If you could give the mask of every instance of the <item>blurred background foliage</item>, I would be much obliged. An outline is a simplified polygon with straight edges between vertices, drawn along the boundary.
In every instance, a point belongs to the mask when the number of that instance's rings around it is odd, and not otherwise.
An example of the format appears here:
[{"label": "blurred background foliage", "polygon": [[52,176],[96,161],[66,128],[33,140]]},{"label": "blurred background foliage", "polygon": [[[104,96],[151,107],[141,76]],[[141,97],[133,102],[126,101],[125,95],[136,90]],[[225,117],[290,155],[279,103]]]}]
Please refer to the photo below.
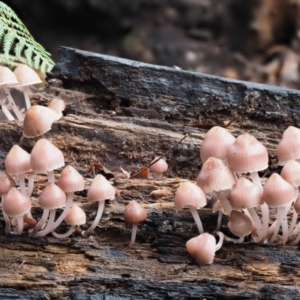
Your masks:
[{"label": "blurred background foliage", "polygon": [[35,39],[45,47],[52,55],[53,59],[57,60],[57,47],[63,45],[100,53],[114,55],[150,63],[171,66],[175,65],[184,69],[233,78],[266,83],[295,88],[299,88],[300,18],[300,0],[144,0],[49,0],[45,1],[35,0],[10,0],[5,1],[17,14],[27,27]]}]

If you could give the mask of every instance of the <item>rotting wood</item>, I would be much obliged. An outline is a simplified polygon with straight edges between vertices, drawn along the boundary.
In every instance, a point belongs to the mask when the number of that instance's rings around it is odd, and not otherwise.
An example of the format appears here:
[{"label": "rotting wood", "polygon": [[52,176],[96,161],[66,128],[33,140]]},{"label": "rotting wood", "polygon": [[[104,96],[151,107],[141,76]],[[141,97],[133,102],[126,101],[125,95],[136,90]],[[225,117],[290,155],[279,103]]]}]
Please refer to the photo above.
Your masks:
[{"label": "rotting wood", "polygon": [[[50,76],[46,89],[34,95],[33,103],[45,104],[54,96],[63,97],[67,103],[66,116],[54,125],[52,131],[45,135],[64,152],[67,161],[85,175],[91,162],[100,162],[116,174],[112,181],[117,189],[117,199],[107,203],[103,217],[92,238],[86,239],[76,236],[61,241],[50,236],[43,238],[4,235],[4,223],[0,222],[0,287],[0,298],[49,299],[229,299],[300,299],[299,248],[290,246],[282,247],[247,243],[240,245],[225,244],[221,250],[217,252],[214,265],[199,267],[185,250],[185,242],[198,233],[189,211],[173,212],[172,196],[180,181],[195,178],[200,168],[199,148],[206,131],[189,127],[190,124],[227,121],[236,113],[240,118],[228,128],[235,134],[246,131],[251,132],[267,146],[272,158],[281,133],[289,125],[295,125],[300,116],[298,104],[300,93],[296,91],[230,80],[104,56],[61,47],[59,60]],[[196,133],[197,137],[189,137],[170,154],[168,176],[149,180],[126,179],[120,170],[121,165],[127,172],[150,162],[155,155],[162,154],[181,138],[184,132]],[[132,199],[139,200],[148,211],[147,221],[140,225],[135,246],[131,249],[127,248],[130,237],[130,227],[124,223],[122,215],[123,207]],[[22,129],[19,123],[2,122],[0,132],[2,169],[4,156],[13,144],[18,143],[29,151],[34,142],[22,137]],[[200,213],[205,230],[213,232],[218,217],[206,207]],[[87,212],[89,223],[94,218],[96,205],[85,203],[86,190],[76,195],[76,201]],[[39,218],[42,214],[36,203],[38,195],[46,182],[46,177],[36,176],[33,216]],[[278,166],[274,157],[270,167],[274,169]],[[92,179],[86,177],[86,189]],[[67,230],[67,226],[61,226],[60,232]],[[266,107],[265,111],[258,111],[259,107]],[[226,219],[221,229],[226,230]]]}]

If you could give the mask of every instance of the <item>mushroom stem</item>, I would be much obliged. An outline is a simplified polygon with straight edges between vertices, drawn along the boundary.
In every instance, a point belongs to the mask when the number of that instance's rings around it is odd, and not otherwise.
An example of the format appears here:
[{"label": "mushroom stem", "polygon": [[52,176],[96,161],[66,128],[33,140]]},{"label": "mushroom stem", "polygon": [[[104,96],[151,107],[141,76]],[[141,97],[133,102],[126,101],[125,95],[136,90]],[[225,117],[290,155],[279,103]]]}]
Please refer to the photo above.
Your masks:
[{"label": "mushroom stem", "polygon": [[[8,234],[11,232],[11,224],[10,220],[8,216],[4,211],[2,208],[3,217],[5,221],[6,226],[5,229],[5,233]],[[2,205],[5,199],[5,195],[2,195],[1,199]]]},{"label": "mushroom stem", "polygon": [[130,242],[128,247],[131,248],[135,242],[137,231],[137,224],[133,224],[132,227],[131,241]]},{"label": "mushroom stem", "polygon": [[7,86],[3,85],[5,86],[2,86],[3,89],[5,93],[7,99],[9,103],[9,105],[13,111],[16,116],[18,120],[23,120],[24,118],[22,114],[16,105],[13,99]]},{"label": "mushroom stem", "polygon": [[220,209],[218,214],[218,218],[217,223],[216,231],[219,231],[221,227],[222,218],[223,214],[222,209]]},{"label": "mushroom stem", "polygon": [[34,185],[34,172],[30,172],[29,174],[28,172],[28,181],[27,194],[30,198],[31,196],[33,191]]},{"label": "mushroom stem", "polygon": [[254,171],[256,172],[250,172],[250,176],[252,180],[253,183],[261,187],[262,189],[262,186],[260,178],[258,175],[258,172]]},{"label": "mushroom stem", "polygon": [[36,224],[36,229],[34,230],[42,230],[47,221],[49,214],[49,209],[44,209],[43,212],[42,216],[37,225]]},{"label": "mushroom stem", "polygon": [[1,106],[2,110],[2,111],[6,117],[9,121],[15,120],[13,116],[5,105],[3,105]]},{"label": "mushroom stem", "polygon": [[199,216],[198,212],[196,208],[192,206],[189,207],[189,208],[193,217],[198,228],[200,234],[202,234],[204,231],[201,220]]},{"label": "mushroom stem", "polygon": [[282,224],[283,237],[283,241],[285,240],[284,244],[285,243],[287,239],[286,234],[288,237],[288,229],[286,232],[287,225],[286,227],[287,222],[286,215],[286,207],[284,206],[277,208],[277,216],[276,223],[273,234],[269,241],[269,243],[273,243],[277,237],[280,226]]},{"label": "mushroom stem", "polygon": [[223,233],[219,231],[218,231],[215,233],[219,236],[219,240],[217,244],[216,245],[216,251],[219,250],[222,246],[224,241],[224,237],[225,237]]},{"label": "mushroom stem", "polygon": [[48,222],[45,228],[41,231],[36,234],[36,236],[40,236],[43,237],[47,235],[48,233],[52,231],[53,230],[51,230],[54,223],[56,213],[56,209],[51,209],[50,212]]},{"label": "mushroom stem", "polygon": [[[298,214],[296,210],[295,209],[294,207],[293,209],[293,214],[291,222],[289,228],[289,237],[292,237],[293,233],[294,228],[295,229],[297,221]],[[294,205],[295,203],[296,202],[299,195],[299,188],[297,187],[295,187],[295,198]]]},{"label": "mushroom stem", "polygon": [[54,237],[59,238],[66,238],[68,237],[75,231],[76,225],[72,225],[69,230],[65,233],[63,234],[59,234],[54,231],[51,232]]},{"label": "mushroom stem", "polygon": [[37,236],[44,236],[53,231],[59,226],[64,219],[68,213],[73,203],[73,197],[74,193],[73,192],[69,192],[68,194],[67,192],[67,201],[65,207],[63,211],[56,221],[54,223],[55,214],[54,212],[54,217],[52,222],[50,222],[51,214],[51,212],[54,210],[50,210],[50,214],[49,221],[44,229],[37,234]]},{"label": "mushroom stem", "polygon": [[55,182],[54,171],[52,170],[53,171],[49,171],[47,172],[48,182],[49,182],[54,184]]},{"label": "mushroom stem", "polygon": [[251,217],[252,222],[253,222],[256,229],[257,235],[258,236],[253,237],[254,241],[257,242],[261,241],[261,240],[263,237],[263,227],[261,222],[257,214],[257,213],[254,208],[248,208],[249,213]]},{"label": "mushroom stem", "polygon": [[261,203],[262,220],[263,235],[261,241],[262,242],[264,242],[266,240],[269,226],[269,208],[266,202],[265,201],[262,205]]},{"label": "mushroom stem", "polygon": [[223,244],[224,239],[225,241],[229,241],[235,243],[235,244],[239,243],[243,243],[244,241],[244,237],[240,237],[239,239],[236,239],[228,237],[221,232],[219,231],[215,233],[218,234],[220,238],[220,239],[217,245],[216,246],[216,251],[220,249]]},{"label": "mushroom stem", "polygon": [[23,90],[24,97],[25,101],[26,109],[27,111],[31,106],[29,94],[29,90],[28,86],[23,86],[22,90]]},{"label": "mushroom stem", "polygon": [[88,237],[94,229],[95,229],[99,222],[101,218],[104,208],[105,204],[105,200],[101,201],[99,201],[98,209],[97,214],[93,222],[89,228],[85,231],[82,232],[82,236],[84,237]]},{"label": "mushroom stem", "polygon": [[17,228],[16,233],[17,235],[21,235],[23,231],[24,226],[23,215],[22,215],[18,217],[17,218]]}]

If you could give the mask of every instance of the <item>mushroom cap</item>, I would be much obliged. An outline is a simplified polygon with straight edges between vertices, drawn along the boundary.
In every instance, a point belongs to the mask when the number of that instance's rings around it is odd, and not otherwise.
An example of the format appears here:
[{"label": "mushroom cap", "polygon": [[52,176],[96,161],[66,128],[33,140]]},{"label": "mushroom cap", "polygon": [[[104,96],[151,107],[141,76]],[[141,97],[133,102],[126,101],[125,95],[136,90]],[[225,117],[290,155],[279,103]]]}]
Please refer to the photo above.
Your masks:
[{"label": "mushroom cap", "polygon": [[33,148],[31,153],[30,164],[32,169],[35,173],[44,174],[64,166],[65,163],[63,153],[59,149],[46,139],[39,139]]},{"label": "mushroom cap", "polygon": [[203,165],[197,177],[196,181],[198,186],[202,188],[205,193],[209,193],[213,191],[218,191],[227,190],[231,188],[236,181],[232,171],[225,164],[221,159],[210,157]]},{"label": "mushroom cap", "polygon": [[38,201],[39,205],[44,209],[52,209],[61,208],[65,206],[66,202],[66,195],[56,184],[52,183],[49,182],[43,190],[40,195]]},{"label": "mushroom cap", "polygon": [[5,213],[10,217],[18,217],[23,215],[30,211],[31,207],[31,200],[29,196],[23,193],[13,186],[7,194],[2,204],[2,208]]},{"label": "mushroom cap", "polygon": [[177,211],[184,208],[185,207],[194,207],[197,209],[201,208],[206,205],[207,202],[206,197],[204,193],[200,187],[195,184],[191,182],[181,182],[175,194],[174,201],[174,203],[176,211]]},{"label": "mushroom cap", "polygon": [[[168,167],[168,166],[167,162],[163,159],[162,158],[160,159],[155,163],[151,166],[149,168],[150,172],[158,174],[161,174],[167,171]],[[159,158],[160,157],[156,157],[151,161],[153,162]]]},{"label": "mushroom cap", "polygon": [[48,107],[49,108],[53,109],[59,116],[60,119],[62,116],[62,111],[64,111],[66,106],[65,102],[64,101],[64,100],[57,98],[55,98],[49,102]]},{"label": "mushroom cap", "polygon": [[300,129],[296,127],[292,126],[289,126],[284,132],[282,136],[282,140],[283,139],[287,137],[298,137],[300,134]]},{"label": "mushroom cap", "polygon": [[8,173],[4,172],[0,172],[0,195],[6,195],[12,187],[15,187],[15,182],[14,180]]},{"label": "mushroom cap", "polygon": [[248,208],[253,208],[263,204],[263,192],[262,188],[244,177],[242,177],[238,179],[238,180],[233,186],[229,193],[229,196],[228,196],[230,204],[231,204],[232,208],[238,210]]},{"label": "mushroom cap", "polygon": [[29,172],[33,171],[32,170],[30,164],[30,154],[17,145],[14,145],[10,150],[7,155],[4,162],[7,173],[11,175],[17,175]]},{"label": "mushroom cap", "polygon": [[252,233],[252,222],[250,218],[241,212],[236,210],[232,210],[230,216],[230,220],[228,223],[228,227],[233,234],[239,237],[243,237],[248,235]]},{"label": "mushroom cap", "polygon": [[59,119],[59,116],[53,109],[46,107],[38,105],[33,105],[35,106],[32,106],[26,111],[24,119],[23,128],[23,135],[26,137],[31,138],[39,136],[51,130],[51,125],[52,127],[53,122]]},{"label": "mushroom cap", "polygon": [[277,146],[276,151],[278,158],[278,165],[284,165],[290,160],[296,160],[300,158],[300,135],[296,136],[287,136],[281,140]]},{"label": "mushroom cap", "polygon": [[234,143],[236,138],[226,129],[218,126],[216,126],[212,128],[207,132],[200,148],[200,156],[202,163],[203,163],[209,159],[210,157],[214,157],[222,160],[226,160],[227,152],[229,147]]},{"label": "mushroom cap", "polygon": [[19,83],[18,86],[25,86],[37,84],[42,83],[42,81],[39,76],[33,69],[28,66],[24,64],[20,64],[15,68],[14,73]]},{"label": "mushroom cap", "polygon": [[99,174],[94,179],[89,189],[88,188],[87,199],[89,202],[102,201],[103,201],[107,199],[113,200],[115,197],[115,189],[105,177]]},{"label": "mushroom cap", "polygon": [[280,174],[282,178],[288,182],[293,186],[295,187],[299,187],[300,185],[300,163],[294,160],[291,160],[287,162],[282,169],[281,174]]},{"label": "mushroom cap", "polygon": [[16,76],[8,67],[0,66],[0,86],[7,85],[15,85],[19,84],[18,80]]},{"label": "mushroom cap", "polygon": [[84,188],[85,182],[83,176],[73,167],[69,165],[65,167],[61,173],[60,177],[58,178],[57,185],[65,192],[70,193],[68,192],[82,191]]},{"label": "mushroom cap", "polygon": [[263,188],[263,199],[268,205],[271,208],[281,207],[286,205],[292,203],[295,197],[295,190],[293,186],[282,178],[279,174],[275,173],[273,173],[268,179],[265,184]]},{"label": "mushroom cap", "polygon": [[86,223],[86,215],[85,213],[78,205],[74,204],[71,207],[64,220],[68,225],[82,225]]},{"label": "mushroom cap", "polygon": [[126,223],[131,224],[138,224],[146,220],[147,216],[147,212],[139,203],[134,200],[131,200],[125,208],[124,213],[124,219]]},{"label": "mushroom cap", "polygon": [[195,259],[197,263],[201,265],[210,264],[213,262],[216,250],[216,241],[215,237],[208,233],[203,233],[198,236],[189,240],[186,244],[186,247],[189,254]]},{"label": "mushroom cap", "polygon": [[229,166],[232,171],[241,173],[250,172],[260,171],[268,168],[268,153],[266,147],[262,144],[253,136],[247,133],[246,133],[237,137],[236,141],[229,147],[227,155],[227,161]]}]

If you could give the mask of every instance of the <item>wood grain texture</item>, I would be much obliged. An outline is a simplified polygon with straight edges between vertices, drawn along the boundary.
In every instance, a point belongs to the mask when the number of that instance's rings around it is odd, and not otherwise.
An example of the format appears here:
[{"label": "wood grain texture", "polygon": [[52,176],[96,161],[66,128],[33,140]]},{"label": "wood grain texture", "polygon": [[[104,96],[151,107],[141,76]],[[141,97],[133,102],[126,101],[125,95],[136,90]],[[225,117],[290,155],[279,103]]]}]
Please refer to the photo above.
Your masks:
[{"label": "wood grain texture", "polygon": [[[51,236],[43,238],[30,237],[25,233],[21,236],[4,236],[4,222],[0,222],[0,298],[45,299],[270,299],[300,299],[299,248],[290,246],[260,245],[247,242],[241,245],[226,244],[217,252],[213,265],[199,267],[186,251],[184,246],[187,240],[197,235],[197,228],[189,212],[185,210],[175,213],[173,206],[173,195],[180,181],[195,179],[200,169],[199,150],[206,131],[188,127],[201,121],[222,123],[237,114],[240,118],[228,128],[235,135],[246,131],[252,133],[267,146],[271,157],[269,172],[277,170],[275,148],[284,129],[298,120],[300,92],[296,91],[230,80],[110,57],[61,47],[59,60],[49,77],[47,86],[32,97],[32,103],[46,104],[54,97],[62,97],[67,103],[66,114],[45,136],[63,151],[67,163],[75,167],[86,177],[86,189],[75,196],[75,201],[86,211],[89,225],[95,216],[96,205],[87,204],[86,194],[92,178],[86,174],[91,162],[100,162],[115,174],[111,180],[117,191],[116,201],[107,201],[102,220],[91,238],[85,239],[75,235],[67,239],[59,240]],[[146,180],[125,178],[119,167],[130,171],[150,162],[154,156],[162,154],[183,137],[184,132],[195,133],[174,149],[167,158],[170,166],[166,176]],[[1,145],[0,158],[2,170],[4,157],[13,144],[17,143],[30,152],[34,141],[22,137],[22,125],[14,122],[2,122],[0,134]],[[148,211],[147,220],[139,226],[136,243],[132,249],[128,249],[131,229],[123,221],[123,211],[126,204],[133,199],[141,203]],[[205,231],[214,232],[218,214],[212,214],[210,208],[203,208],[199,212]],[[40,218],[42,212],[37,203],[37,197],[46,183],[46,176],[37,176],[33,198],[33,217]],[[228,234],[226,217],[222,224],[222,230]],[[58,229],[62,233],[68,229],[65,224]]]}]

